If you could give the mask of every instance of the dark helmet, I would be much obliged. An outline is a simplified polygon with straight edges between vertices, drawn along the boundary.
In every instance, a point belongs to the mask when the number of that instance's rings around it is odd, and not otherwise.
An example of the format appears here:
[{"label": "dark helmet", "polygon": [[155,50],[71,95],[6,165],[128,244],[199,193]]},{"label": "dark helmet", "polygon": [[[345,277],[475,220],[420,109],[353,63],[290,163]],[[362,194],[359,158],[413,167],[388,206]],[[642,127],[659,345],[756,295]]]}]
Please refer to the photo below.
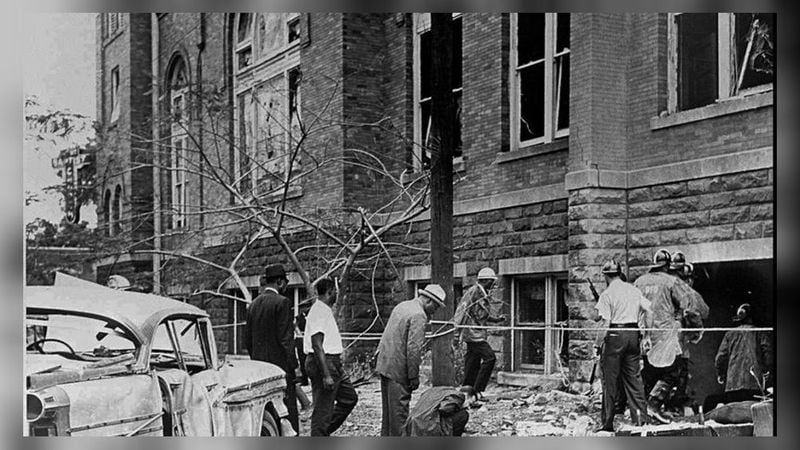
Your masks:
[{"label": "dark helmet", "polygon": [[671,261],[671,256],[669,252],[665,249],[660,249],[654,254],[653,259],[653,263],[650,268],[657,268],[668,267]]},{"label": "dark helmet", "polygon": [[677,250],[671,257],[670,265],[670,269],[677,271],[682,271],[686,263],[686,258],[683,252]]},{"label": "dark helmet", "polygon": [[692,277],[694,273],[694,269],[693,264],[689,263],[686,263],[683,267],[681,272],[680,274],[682,278],[690,278]]},{"label": "dark helmet", "polygon": [[601,270],[603,274],[610,275],[619,276],[621,273],[621,267],[617,262],[613,260],[608,260],[610,261],[605,262]]}]

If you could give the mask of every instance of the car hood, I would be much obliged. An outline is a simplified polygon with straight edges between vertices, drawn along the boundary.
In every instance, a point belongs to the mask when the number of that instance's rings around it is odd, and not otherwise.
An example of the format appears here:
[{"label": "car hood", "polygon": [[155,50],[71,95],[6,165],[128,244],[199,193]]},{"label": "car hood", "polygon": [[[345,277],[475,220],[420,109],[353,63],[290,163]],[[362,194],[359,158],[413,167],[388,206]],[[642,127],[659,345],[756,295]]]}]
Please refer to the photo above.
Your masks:
[{"label": "car hood", "polygon": [[133,360],[133,355],[129,355],[92,362],[70,360],[61,356],[49,354],[26,354],[24,361],[24,370],[28,387],[32,389],[39,389],[60,384],[71,383],[100,377],[134,372],[130,365]]}]

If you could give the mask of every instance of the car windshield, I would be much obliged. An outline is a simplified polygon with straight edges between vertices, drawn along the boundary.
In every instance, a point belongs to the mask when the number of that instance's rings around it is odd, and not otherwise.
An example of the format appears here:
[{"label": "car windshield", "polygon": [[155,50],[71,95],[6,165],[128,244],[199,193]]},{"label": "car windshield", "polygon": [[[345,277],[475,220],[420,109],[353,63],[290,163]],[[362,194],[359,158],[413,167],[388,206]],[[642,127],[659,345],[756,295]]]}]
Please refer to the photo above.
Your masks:
[{"label": "car windshield", "polygon": [[60,312],[58,313],[29,313],[26,317],[26,349],[28,353],[54,354],[86,360],[95,360],[135,353],[138,345],[133,337],[115,322],[108,320]]}]

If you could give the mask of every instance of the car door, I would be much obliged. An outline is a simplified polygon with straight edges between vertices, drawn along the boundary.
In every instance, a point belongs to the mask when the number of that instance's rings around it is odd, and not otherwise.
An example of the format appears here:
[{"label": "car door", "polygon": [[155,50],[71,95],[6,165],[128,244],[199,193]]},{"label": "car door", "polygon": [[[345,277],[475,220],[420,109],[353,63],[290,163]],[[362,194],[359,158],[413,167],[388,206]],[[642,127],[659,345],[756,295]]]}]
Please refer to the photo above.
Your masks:
[{"label": "car door", "polygon": [[172,404],[170,413],[174,420],[173,428],[177,433],[192,436],[213,436],[223,434],[228,427],[225,423],[226,419],[215,411],[215,405],[220,403],[225,391],[214,364],[216,357],[213,341],[210,341],[210,323],[207,318],[182,315],[168,317],[161,321],[157,327],[151,348],[150,365],[169,388]]}]

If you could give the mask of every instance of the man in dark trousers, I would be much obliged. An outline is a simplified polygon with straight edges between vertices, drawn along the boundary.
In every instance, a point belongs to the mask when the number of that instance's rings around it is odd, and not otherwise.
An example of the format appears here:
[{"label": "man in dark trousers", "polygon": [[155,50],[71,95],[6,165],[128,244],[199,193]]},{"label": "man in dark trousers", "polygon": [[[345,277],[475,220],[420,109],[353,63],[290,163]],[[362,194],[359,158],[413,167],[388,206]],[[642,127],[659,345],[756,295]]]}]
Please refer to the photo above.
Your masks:
[{"label": "man in dark trousers", "polygon": [[621,394],[620,387],[623,389],[631,414],[632,421],[637,424],[644,424],[648,422],[644,389],[640,371],[641,357],[641,348],[649,348],[649,332],[644,330],[644,337],[640,342],[639,319],[643,315],[646,328],[652,327],[652,321],[650,301],[636,288],[620,279],[621,271],[619,264],[612,260],[605,263],[602,269],[608,288],[600,294],[594,319],[602,322],[601,328],[609,328],[604,334],[601,359],[603,378],[603,395],[600,430],[612,432],[616,405]]},{"label": "man in dark trousers", "polygon": [[294,325],[293,302],[283,295],[288,285],[288,279],[282,265],[276,264],[265,267],[265,286],[263,291],[249,306],[247,310],[247,319],[245,327],[245,344],[251,359],[269,362],[278,366],[286,373],[286,386],[284,394],[284,402],[287,408],[290,422],[296,433],[299,429],[295,381],[298,364],[294,348]]},{"label": "man in dark trousers", "polygon": [[408,417],[411,393],[419,387],[419,367],[422,359],[423,347],[425,343],[425,327],[427,322],[437,309],[445,304],[446,293],[442,287],[437,284],[430,284],[418,291],[418,295],[414,298],[400,303],[392,310],[378,346],[376,370],[381,376],[382,412],[382,436],[400,436]]},{"label": "man in dark trousers", "polygon": [[694,274],[693,265],[687,262],[685,256],[682,252],[678,251],[672,255],[669,272],[680,280],[678,288],[688,300],[681,321],[682,330],[680,337],[682,353],[677,359],[679,363],[679,375],[677,384],[671,396],[669,396],[665,406],[681,412],[685,417],[695,413],[691,406],[693,402],[689,390],[689,384],[691,363],[690,344],[697,344],[703,336],[702,330],[695,330],[703,327],[703,321],[707,319],[709,312],[709,308],[700,294],[692,288]]},{"label": "man in dark trousers", "polygon": [[654,254],[650,271],[640,276],[634,284],[651,303],[653,314],[653,326],[655,330],[651,332],[652,347],[646,353],[643,375],[646,387],[652,385],[647,402],[649,416],[662,423],[669,423],[669,419],[664,416],[662,408],[672,390],[680,381],[680,369],[682,350],[680,341],[681,321],[688,304],[688,298],[680,287],[681,281],[667,272],[672,258],[668,251],[661,249]]},{"label": "man in dark trousers", "polygon": [[343,369],[341,358],[343,347],[340,332],[331,308],[336,300],[336,292],[334,282],[327,277],[318,281],[316,285],[317,297],[313,302],[308,312],[303,340],[306,357],[306,369],[312,386],[313,398],[313,411],[311,417],[311,436],[328,436],[337,430],[357,404],[358,396],[348,376]]},{"label": "man in dark trousers", "polygon": [[[495,353],[488,342],[486,328],[463,328],[460,336],[467,346],[464,364],[464,379],[462,385],[473,386],[475,399],[480,400],[487,385],[496,361]],[[489,291],[497,279],[494,271],[489,267],[481,269],[478,273],[476,283],[467,290],[460,301],[466,303],[466,316],[463,321],[465,325],[481,326],[505,321],[505,317],[492,314]]]}]

